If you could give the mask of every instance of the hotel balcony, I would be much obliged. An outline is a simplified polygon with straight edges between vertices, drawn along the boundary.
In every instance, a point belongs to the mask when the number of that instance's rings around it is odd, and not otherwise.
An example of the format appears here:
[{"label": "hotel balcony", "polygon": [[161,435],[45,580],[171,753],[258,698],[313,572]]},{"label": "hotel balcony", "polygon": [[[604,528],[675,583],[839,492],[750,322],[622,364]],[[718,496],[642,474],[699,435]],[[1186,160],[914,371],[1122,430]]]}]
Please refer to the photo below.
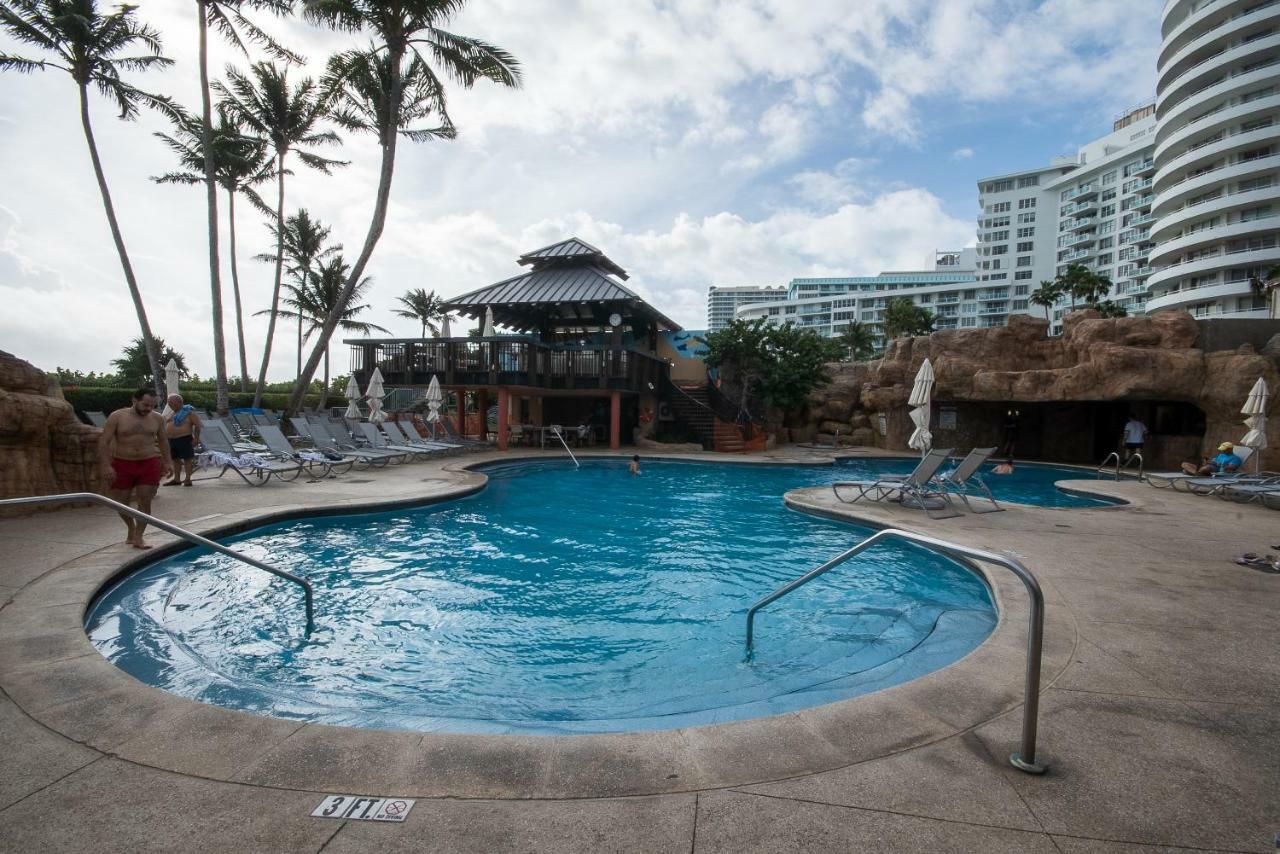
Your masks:
[{"label": "hotel balcony", "polygon": [[1065,224],[1068,231],[1075,232],[1087,229],[1096,228],[1098,221],[1096,217],[1084,217],[1082,218],[1077,218]]}]

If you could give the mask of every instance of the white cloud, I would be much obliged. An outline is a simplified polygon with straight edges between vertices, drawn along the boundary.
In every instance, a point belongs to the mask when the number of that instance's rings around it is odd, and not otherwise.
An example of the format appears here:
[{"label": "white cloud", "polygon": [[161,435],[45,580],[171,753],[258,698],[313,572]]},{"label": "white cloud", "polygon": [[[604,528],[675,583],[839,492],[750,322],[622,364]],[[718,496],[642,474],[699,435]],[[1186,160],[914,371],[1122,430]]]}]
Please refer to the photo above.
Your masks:
[{"label": "white cloud", "polygon": [[951,160],[965,160],[970,159],[974,156],[975,152],[972,147],[962,147],[953,151],[951,155]]}]

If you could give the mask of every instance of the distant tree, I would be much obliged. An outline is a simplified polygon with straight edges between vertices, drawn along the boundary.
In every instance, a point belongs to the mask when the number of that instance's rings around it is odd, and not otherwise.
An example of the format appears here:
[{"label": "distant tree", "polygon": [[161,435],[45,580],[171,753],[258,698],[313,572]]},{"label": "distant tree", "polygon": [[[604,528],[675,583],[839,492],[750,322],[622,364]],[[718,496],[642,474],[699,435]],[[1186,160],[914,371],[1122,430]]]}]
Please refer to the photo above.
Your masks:
[{"label": "distant tree", "polygon": [[398,316],[418,320],[421,325],[421,337],[425,338],[428,330],[434,335],[439,335],[439,328],[435,322],[443,316],[442,306],[444,301],[433,292],[418,288],[408,291],[397,299],[405,307],[392,310]]},{"label": "distant tree", "polygon": [[841,329],[838,336],[834,340],[847,351],[848,357],[855,361],[865,361],[871,358],[876,350],[876,344],[875,333],[869,325],[856,320],[849,323]]},{"label": "distant tree", "polygon": [[1268,311],[1268,316],[1273,319],[1280,319],[1280,265],[1271,267],[1263,276],[1250,279],[1251,290],[1254,296],[1266,302]]},{"label": "distant tree", "polygon": [[1085,266],[1078,264],[1070,264],[1055,280],[1055,285],[1062,294],[1069,297],[1073,312],[1079,303],[1084,303],[1086,307],[1095,307],[1110,293],[1112,286],[1111,280],[1104,276],[1100,276]]},{"label": "distant tree", "polygon": [[1108,299],[1095,303],[1091,303],[1088,307],[1095,309],[1105,318],[1115,318],[1128,316],[1128,309]]},{"label": "distant tree", "polygon": [[[301,207],[296,213],[285,219],[283,233],[279,232],[273,223],[269,228],[277,240],[277,252],[281,244],[288,263],[285,269],[290,280],[284,287],[295,299],[308,286],[319,262],[343,250],[342,244],[327,244],[332,230],[318,219],[312,217],[307,209]],[[298,315],[297,332],[297,374],[300,375],[304,336],[302,319]],[[255,260],[274,264],[277,256],[275,252],[255,255]]]},{"label": "distant tree", "polygon": [[748,402],[753,397],[765,404],[792,410],[802,404],[810,392],[830,381],[824,366],[842,356],[842,345],[811,330],[803,330],[790,323],[781,326],[773,325],[762,317],[751,321],[733,320],[723,329],[705,336],[708,350],[704,360],[709,367],[718,368],[741,389],[740,409],[749,413]]},{"label": "distant tree", "polygon": [[[152,372],[145,344],[141,338],[135,338],[126,347],[120,356],[110,363],[116,369],[119,380],[129,386],[156,385],[156,377]],[[184,356],[166,345],[162,338],[157,337],[153,339],[161,355],[160,370],[172,359],[177,363],[180,377],[188,376],[188,371]]]},{"label": "distant tree", "polygon": [[1045,309],[1046,320],[1051,320],[1050,311],[1063,294],[1056,281],[1041,281],[1039,287],[1029,295],[1029,302]]},{"label": "distant tree", "polygon": [[150,326],[137,280],[124,242],[91,125],[88,100],[90,87],[116,104],[121,120],[135,120],[143,105],[169,111],[173,106],[167,99],[144,92],[122,80],[120,71],[141,71],[173,65],[173,60],[160,55],[161,45],[159,32],[135,19],[136,6],[122,5],[110,14],[102,14],[95,0],[3,0],[0,4],[0,30],[16,41],[53,55],[53,59],[31,59],[0,52],[0,70],[27,73],[53,68],[66,72],[74,80],[78,92],[81,124],[108,222],[136,314],[149,366],[146,375],[158,380],[160,373],[160,353]]},{"label": "distant tree", "polygon": [[904,336],[927,335],[933,331],[934,316],[931,311],[915,304],[910,298],[901,297],[890,300],[886,307],[882,323],[885,335],[889,340]]}]

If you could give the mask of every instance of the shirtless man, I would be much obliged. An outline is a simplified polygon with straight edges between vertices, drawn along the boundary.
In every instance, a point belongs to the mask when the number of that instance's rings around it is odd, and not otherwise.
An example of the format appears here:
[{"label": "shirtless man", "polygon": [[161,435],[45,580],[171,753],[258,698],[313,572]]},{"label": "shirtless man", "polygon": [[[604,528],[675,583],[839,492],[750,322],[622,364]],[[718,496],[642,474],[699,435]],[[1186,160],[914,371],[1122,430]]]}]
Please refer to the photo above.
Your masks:
[{"label": "shirtless man", "polygon": [[[162,477],[174,472],[163,419],[155,410],[155,395],[151,389],[141,388],[133,394],[133,405],[110,413],[98,444],[101,474],[109,497],[126,505],[130,504],[130,494],[136,492],[138,509],[149,514],[152,502]],[[128,532],[126,543],[138,549],[150,549],[143,539],[146,523],[122,513]]]},{"label": "shirtless man", "polygon": [[[171,456],[174,462],[172,479],[165,482],[168,487],[181,484],[188,487],[192,486],[192,477],[196,461],[194,448],[200,441],[202,422],[192,406],[183,404],[183,398],[177,394],[173,394],[168,397],[168,405],[172,411],[165,419],[165,428]],[[180,480],[178,467],[180,461],[185,474],[185,480]]]}]

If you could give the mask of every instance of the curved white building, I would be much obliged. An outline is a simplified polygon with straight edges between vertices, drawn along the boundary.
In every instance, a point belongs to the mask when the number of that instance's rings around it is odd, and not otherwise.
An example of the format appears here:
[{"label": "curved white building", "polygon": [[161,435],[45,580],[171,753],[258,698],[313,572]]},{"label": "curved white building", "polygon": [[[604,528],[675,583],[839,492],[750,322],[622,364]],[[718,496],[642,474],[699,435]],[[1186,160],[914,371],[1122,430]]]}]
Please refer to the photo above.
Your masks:
[{"label": "curved white building", "polygon": [[1280,0],[1167,0],[1162,17],[1162,45],[1158,63],[1153,189],[1154,197],[1150,211],[1137,211],[1125,227],[1133,233],[1149,228],[1148,312],[1182,307],[1198,317],[1265,317],[1265,304],[1253,295],[1248,281],[1280,263],[1280,13]]}]

